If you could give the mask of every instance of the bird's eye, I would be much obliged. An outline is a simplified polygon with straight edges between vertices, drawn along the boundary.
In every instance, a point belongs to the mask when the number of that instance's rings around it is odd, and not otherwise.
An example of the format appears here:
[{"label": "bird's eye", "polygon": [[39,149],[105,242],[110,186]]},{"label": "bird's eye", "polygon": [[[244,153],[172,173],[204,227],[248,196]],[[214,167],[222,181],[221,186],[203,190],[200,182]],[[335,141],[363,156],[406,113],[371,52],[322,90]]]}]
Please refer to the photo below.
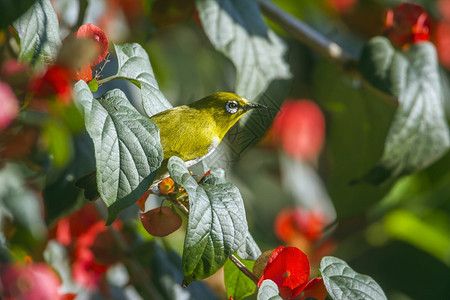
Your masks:
[{"label": "bird's eye", "polygon": [[238,103],[235,101],[228,101],[226,105],[226,109],[229,113],[233,114],[237,112],[239,107]]}]

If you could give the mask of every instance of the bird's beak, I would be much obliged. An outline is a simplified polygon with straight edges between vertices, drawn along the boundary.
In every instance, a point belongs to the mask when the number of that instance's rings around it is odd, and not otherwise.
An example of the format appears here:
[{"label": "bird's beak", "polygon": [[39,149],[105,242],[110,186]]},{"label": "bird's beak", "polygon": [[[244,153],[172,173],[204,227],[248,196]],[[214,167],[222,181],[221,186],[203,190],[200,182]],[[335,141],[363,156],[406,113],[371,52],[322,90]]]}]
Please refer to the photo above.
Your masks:
[{"label": "bird's beak", "polygon": [[268,108],[264,105],[257,103],[249,103],[245,105],[244,105],[243,109],[245,110],[243,111],[246,111],[257,108],[258,110],[258,108],[262,108],[266,109]]}]

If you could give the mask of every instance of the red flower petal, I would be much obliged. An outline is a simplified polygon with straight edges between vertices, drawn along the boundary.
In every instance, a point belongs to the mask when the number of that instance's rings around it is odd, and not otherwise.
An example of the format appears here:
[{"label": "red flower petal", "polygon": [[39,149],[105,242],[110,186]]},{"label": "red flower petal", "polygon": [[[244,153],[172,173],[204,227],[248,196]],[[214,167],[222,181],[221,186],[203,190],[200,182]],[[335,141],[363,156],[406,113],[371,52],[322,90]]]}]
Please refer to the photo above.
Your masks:
[{"label": "red flower petal", "polygon": [[313,298],[319,300],[325,300],[325,299],[328,294],[328,293],[324,285],[323,280],[322,278],[314,278],[309,281],[300,295],[301,296],[297,299],[303,300],[304,299]]},{"label": "red flower petal", "polygon": [[275,232],[278,238],[285,242],[289,242],[297,236],[302,236],[311,241],[314,241],[318,239],[322,236],[322,231],[324,224],[324,216],[317,212],[296,207],[290,207],[282,210],[277,216],[275,223]]},{"label": "red flower petal", "polygon": [[97,55],[96,59],[91,62],[91,67],[94,67],[100,63],[106,56],[108,52],[108,40],[104,31],[100,28],[92,24],[88,23],[83,25],[78,29],[77,34],[77,38],[83,38],[88,39],[94,42],[95,46],[97,47],[97,51],[98,55]]},{"label": "red flower petal", "polygon": [[416,43],[429,40],[430,30],[431,23],[425,10],[419,5],[411,3],[403,3],[388,11],[387,11],[385,19],[385,34],[388,36],[392,43],[400,47],[404,47]]},{"label": "red flower petal", "polygon": [[283,298],[295,298],[304,288],[307,285],[310,273],[310,266],[308,258],[300,249],[293,247],[287,247],[279,246],[272,254],[268,261],[263,274],[258,283],[259,287],[265,279],[269,279],[275,282],[279,288],[280,294]]},{"label": "red flower petal", "polygon": [[47,98],[56,95],[63,103],[68,104],[72,97],[72,83],[74,76],[72,70],[61,66],[55,65],[50,67],[42,77],[36,78],[30,82],[30,89],[34,92],[37,98]]},{"label": "red flower petal", "polygon": [[325,132],[325,122],[324,117],[319,107],[313,102],[309,100],[287,100],[283,105],[273,124],[274,136],[276,142],[280,143],[286,153],[295,158],[300,158],[305,160],[309,160],[314,158],[318,155],[323,143]]},{"label": "red flower petal", "polygon": [[60,280],[56,273],[47,265],[43,263],[34,263],[36,264],[18,265],[11,265],[2,268],[0,272],[0,279],[2,287],[3,287],[2,294],[6,299],[25,299],[29,300],[50,299],[58,299],[59,297],[58,291],[61,284]]},{"label": "red flower petal", "polygon": [[0,130],[5,128],[14,120],[17,115],[19,111],[19,106],[18,101],[15,96],[10,86],[6,83],[0,82],[0,108],[1,106],[0,113]]},{"label": "red flower petal", "polygon": [[81,67],[81,68],[77,73],[76,79],[78,80],[82,80],[86,82],[89,82],[93,77],[92,73],[93,73],[91,66],[88,64],[85,65]]}]

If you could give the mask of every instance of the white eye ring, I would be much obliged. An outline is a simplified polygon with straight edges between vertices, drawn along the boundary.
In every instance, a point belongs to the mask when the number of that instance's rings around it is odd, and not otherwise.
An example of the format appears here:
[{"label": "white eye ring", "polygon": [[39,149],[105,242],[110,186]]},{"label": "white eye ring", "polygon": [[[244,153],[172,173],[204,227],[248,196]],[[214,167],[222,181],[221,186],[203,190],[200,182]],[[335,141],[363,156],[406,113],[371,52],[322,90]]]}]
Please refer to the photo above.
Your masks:
[{"label": "white eye ring", "polygon": [[228,101],[226,104],[226,108],[227,112],[231,113],[232,114],[236,113],[238,111],[239,107],[238,103],[235,101]]}]

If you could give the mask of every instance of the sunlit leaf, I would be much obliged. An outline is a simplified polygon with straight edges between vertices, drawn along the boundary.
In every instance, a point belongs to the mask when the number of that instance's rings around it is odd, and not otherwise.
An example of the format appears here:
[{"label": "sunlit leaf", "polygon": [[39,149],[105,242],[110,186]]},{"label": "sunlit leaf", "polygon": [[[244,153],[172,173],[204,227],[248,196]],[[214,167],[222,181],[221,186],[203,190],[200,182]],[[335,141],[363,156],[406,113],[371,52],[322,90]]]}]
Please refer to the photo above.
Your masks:
[{"label": "sunlit leaf", "polygon": [[[224,266],[225,285],[227,292],[227,297],[229,298],[231,297],[236,300],[242,299],[254,293],[256,289],[256,284],[242,272],[241,272],[231,260],[227,260]],[[255,261],[243,260],[242,259],[242,263],[250,270],[252,270]]]},{"label": "sunlit leaf", "polygon": [[381,287],[369,276],[360,274],[351,269],[345,261],[331,256],[326,256],[321,261],[319,268],[323,278],[325,286],[331,298],[336,300],[341,299],[352,299],[383,300],[387,299]]},{"label": "sunlit leaf", "polygon": [[248,231],[245,243],[238,249],[237,254],[242,258],[247,260],[251,260],[255,261],[261,254],[261,250],[260,250],[258,245],[257,244],[250,233]]},{"label": "sunlit leaf", "polygon": [[282,300],[281,296],[279,296],[279,291],[277,285],[271,280],[264,280],[259,288],[258,294],[257,296],[257,300]]},{"label": "sunlit leaf", "polygon": [[367,44],[361,56],[360,67],[362,74],[376,87],[398,98],[399,105],[391,125],[385,144],[384,153],[378,165],[369,172],[366,177],[367,181],[374,183],[380,183],[390,179],[394,179],[400,176],[418,171],[430,165],[446,153],[450,146],[450,134],[446,120],[441,95],[441,83],[436,52],[434,46],[430,43],[419,43],[414,45],[407,51],[396,50],[385,37],[375,37]]},{"label": "sunlit leaf", "polygon": [[203,27],[208,37],[216,49],[221,52],[231,60],[237,69],[236,88],[236,93],[242,96],[252,100],[266,89],[271,80],[290,77],[289,67],[283,59],[286,50],[282,42],[265,24],[258,7],[257,1],[249,0],[197,0],[196,4]]},{"label": "sunlit leaf", "polygon": [[57,56],[61,44],[61,40],[59,34],[59,26],[57,17],[50,0],[38,0],[25,14],[15,21],[13,25],[19,34],[21,47],[19,54],[19,60],[31,63],[36,66],[40,66],[54,62]]},{"label": "sunlit leaf", "polygon": [[85,119],[86,129],[94,142],[97,173],[97,184],[100,195],[108,207],[109,216],[108,223],[112,222],[120,211],[134,203],[144,194],[151,184],[161,164],[163,156],[162,148],[160,144],[158,127],[150,119],[139,114],[126,98],[123,92],[119,90],[111,90],[99,99],[94,99],[85,81],[79,81],[75,86],[75,92],[78,103],[83,107]]},{"label": "sunlit leaf", "polygon": [[234,254],[244,242],[247,236],[248,228],[243,201],[238,189],[230,183],[221,183],[216,185],[205,183],[198,184],[190,174],[184,162],[179,157],[170,157],[168,165],[169,172],[173,180],[188,192],[190,209],[183,254],[183,269],[185,276],[185,283],[205,278],[215,273],[226,261],[229,255]]},{"label": "sunlit leaf", "polygon": [[131,44],[114,45],[118,61],[118,71],[116,75],[117,77],[128,80],[140,88],[141,90],[142,105],[146,114],[150,117],[155,114],[168,109],[172,107],[159,89],[158,84],[154,75],[153,70],[146,51],[137,43],[129,43]]},{"label": "sunlit leaf", "polygon": [[427,223],[426,221],[422,220],[410,212],[398,209],[388,213],[385,217],[383,222],[387,233],[394,238],[407,242],[439,259],[448,265],[450,265],[450,238],[445,230],[442,229]]}]

